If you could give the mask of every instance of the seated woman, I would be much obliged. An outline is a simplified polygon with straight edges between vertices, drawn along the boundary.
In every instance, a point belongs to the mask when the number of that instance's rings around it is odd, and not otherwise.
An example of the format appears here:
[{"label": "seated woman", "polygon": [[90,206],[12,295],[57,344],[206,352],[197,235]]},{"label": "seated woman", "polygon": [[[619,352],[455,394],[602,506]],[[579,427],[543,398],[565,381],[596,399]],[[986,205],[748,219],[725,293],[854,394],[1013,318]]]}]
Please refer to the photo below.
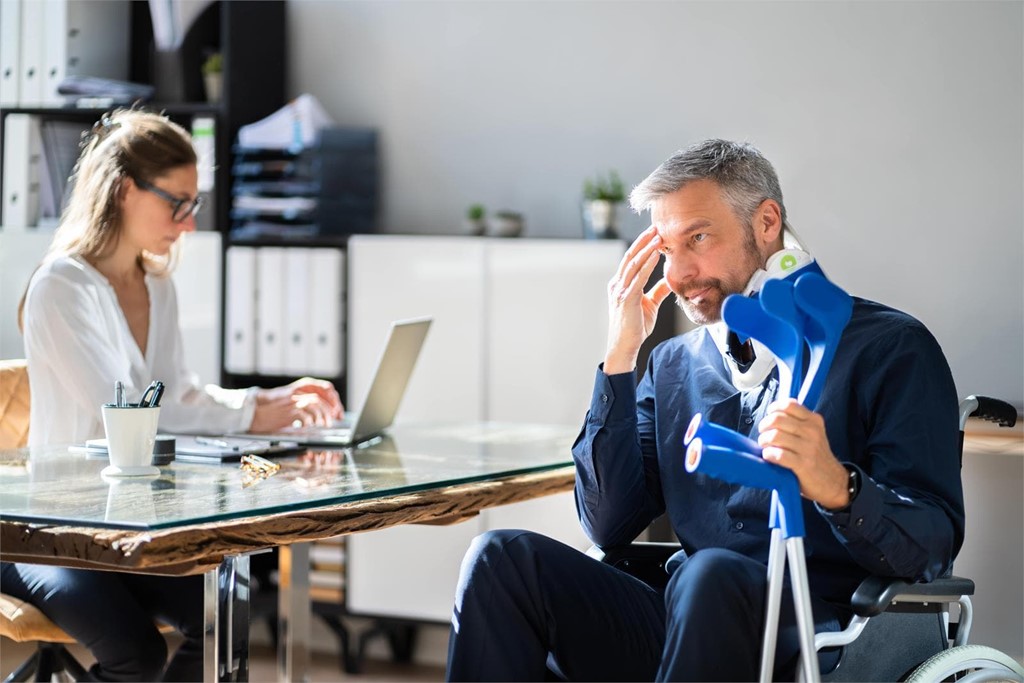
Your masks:
[{"label": "seated woman", "polygon": [[[169,432],[275,431],[291,424],[326,424],[343,415],[338,393],[328,381],[304,378],[279,388],[227,390],[213,385],[202,386],[185,368],[175,289],[170,276],[180,235],[195,230],[195,214],[199,209],[197,159],[188,132],[161,115],[135,110],[119,110],[94,125],[75,168],[71,197],[48,253],[32,277],[19,308],[31,385],[30,445],[77,443],[103,435],[100,405],[110,401],[116,380],[124,383],[128,401],[137,401],[152,380],[162,380],[166,388],[161,402],[160,431]],[[6,563],[0,566],[3,591],[32,603],[94,654],[97,661],[90,673],[100,680],[202,680],[203,577],[174,578]],[[154,624],[155,618],[174,626],[186,638],[168,665],[166,643]]]}]

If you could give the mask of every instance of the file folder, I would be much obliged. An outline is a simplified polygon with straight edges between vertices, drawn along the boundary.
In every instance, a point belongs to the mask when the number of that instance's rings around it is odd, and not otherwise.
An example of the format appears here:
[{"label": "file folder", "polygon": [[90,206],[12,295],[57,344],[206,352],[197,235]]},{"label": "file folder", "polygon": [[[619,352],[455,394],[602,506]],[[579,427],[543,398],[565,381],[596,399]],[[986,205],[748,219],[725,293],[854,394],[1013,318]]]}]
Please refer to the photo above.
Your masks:
[{"label": "file folder", "polygon": [[287,283],[285,290],[286,311],[285,316],[285,367],[287,374],[300,375],[311,372],[313,366],[311,350],[311,319],[310,300],[313,290],[319,286],[311,269],[310,249],[293,247],[286,250],[286,275]]},{"label": "file folder", "polygon": [[0,217],[5,230],[23,230],[30,227],[35,227],[38,221],[40,196],[39,189],[42,146],[39,119],[33,115],[16,113],[7,115],[5,122],[5,131],[3,169],[3,211]]},{"label": "file folder", "polygon": [[43,93],[43,78],[42,74],[45,51],[45,3],[39,0],[22,1],[21,8],[20,73],[19,85],[20,93],[20,106],[25,107],[42,106],[44,102]]},{"label": "file folder", "polygon": [[338,249],[323,248],[311,250],[309,258],[310,279],[313,284],[310,288],[310,341],[311,374],[331,379],[340,376],[344,371],[344,359],[345,355],[343,327],[345,318],[344,307],[346,282],[344,252]]},{"label": "file folder", "polygon": [[28,4],[43,4],[43,44],[41,98],[44,106],[62,106],[64,97],[58,92],[58,87],[67,76],[83,75],[121,80],[126,80],[129,60],[128,49],[130,3],[125,0],[92,0],[85,2],[77,0],[29,0]]},{"label": "file folder", "polygon": [[250,374],[256,370],[256,248],[233,246],[228,248],[226,256],[227,279],[225,322],[225,368],[228,372],[240,374]]},{"label": "file folder", "polygon": [[19,106],[20,101],[20,64],[21,10],[22,0],[0,0],[0,107],[6,108]]},{"label": "file folder", "polygon": [[285,257],[286,249],[278,247],[266,247],[257,249],[257,313],[256,368],[258,373],[268,375],[286,375],[284,336],[284,316],[285,308],[284,293],[286,281],[285,270],[286,264]]}]

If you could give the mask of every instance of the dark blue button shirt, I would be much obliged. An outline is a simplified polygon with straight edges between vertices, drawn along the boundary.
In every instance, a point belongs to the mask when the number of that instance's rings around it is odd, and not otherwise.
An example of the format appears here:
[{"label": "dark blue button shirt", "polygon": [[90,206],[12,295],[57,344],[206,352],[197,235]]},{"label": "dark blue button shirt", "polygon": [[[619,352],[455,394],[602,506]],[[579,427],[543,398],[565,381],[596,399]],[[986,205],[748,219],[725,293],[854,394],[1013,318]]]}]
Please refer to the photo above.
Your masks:
[{"label": "dark blue button shirt", "polygon": [[[964,538],[964,508],[959,466],[957,397],[948,365],[936,340],[921,323],[905,314],[873,302],[855,298],[854,312],[843,335],[819,403],[831,448],[838,460],[860,469],[862,480],[860,492],[848,508],[833,513],[805,500],[805,546],[812,593],[832,602],[847,603],[858,583],[869,573],[931,581],[948,569]],[[599,547],[629,543],[656,517],[665,511],[685,551],[716,547],[733,549],[766,563],[770,538],[768,524],[770,492],[732,485],[684,469],[683,435],[692,416],[699,411],[710,421],[756,438],[757,427],[778,389],[777,370],[758,388],[740,392],[732,385],[725,361],[707,331],[702,328],[662,343],[651,355],[644,378],[638,387],[632,373],[608,376],[598,369],[590,410],[573,450],[577,468],[576,495],[578,514],[588,535]]]}]

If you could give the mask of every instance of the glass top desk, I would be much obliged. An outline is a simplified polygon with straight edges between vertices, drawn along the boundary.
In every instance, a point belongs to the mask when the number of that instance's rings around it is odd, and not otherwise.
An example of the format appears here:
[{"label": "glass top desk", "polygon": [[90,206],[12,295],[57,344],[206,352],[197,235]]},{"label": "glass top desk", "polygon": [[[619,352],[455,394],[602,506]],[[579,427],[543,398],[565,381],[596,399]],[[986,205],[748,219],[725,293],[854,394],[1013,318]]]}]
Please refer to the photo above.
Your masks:
[{"label": "glass top desk", "polygon": [[282,468],[263,479],[244,472],[238,464],[214,465],[176,461],[160,468],[159,477],[106,479],[99,474],[106,463],[65,447],[0,451],[0,560],[173,575],[205,573],[206,680],[246,680],[248,675],[248,554],[281,545],[279,677],[283,680],[302,680],[309,658],[308,541],[411,523],[451,523],[469,518],[483,509],[571,489],[575,480],[570,449],[579,427],[483,423],[394,427],[388,435],[357,448],[308,451],[302,455],[276,459]]}]

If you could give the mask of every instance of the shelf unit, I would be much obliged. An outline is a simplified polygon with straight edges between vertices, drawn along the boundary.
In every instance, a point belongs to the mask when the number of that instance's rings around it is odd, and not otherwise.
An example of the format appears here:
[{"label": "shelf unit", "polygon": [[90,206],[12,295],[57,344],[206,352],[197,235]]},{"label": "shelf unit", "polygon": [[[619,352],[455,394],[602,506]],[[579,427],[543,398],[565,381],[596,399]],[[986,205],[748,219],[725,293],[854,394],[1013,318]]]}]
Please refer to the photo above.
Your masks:
[{"label": "shelf unit", "polygon": [[[179,77],[173,88],[166,88],[167,80],[156,73],[157,60],[149,3],[124,1],[129,4],[130,39],[128,80],[157,86],[157,94],[171,90],[181,95],[172,101],[158,99],[140,105],[148,110],[162,112],[189,130],[195,116],[209,116],[215,120],[215,165],[211,207],[202,222],[221,235],[221,281],[213,283],[220,289],[221,326],[224,312],[224,255],[230,229],[232,145],[240,127],[263,118],[285,104],[286,46],[286,8],[284,0],[218,0],[212,3],[196,18],[174,56],[178,68],[173,72]],[[75,122],[87,127],[112,108],[79,108],[72,106],[51,108],[35,107],[6,107],[0,110],[0,161],[7,143],[5,124],[8,114],[21,113],[37,116],[42,120]],[[211,52],[220,52],[224,60],[223,85],[220,102],[206,102],[200,66]],[[36,232],[35,225],[8,230],[12,239],[22,230]],[[0,197],[3,191],[3,176],[0,172]]]},{"label": "shelf unit", "polygon": [[[195,115],[208,114],[216,119],[215,229],[226,233],[229,226],[231,143],[241,126],[264,117],[281,107],[285,101],[286,35],[286,13],[284,0],[219,0],[210,4],[196,20],[178,53],[181,59],[182,89],[188,99],[181,101],[156,101],[143,104],[146,109],[165,112],[171,119],[188,126]],[[128,58],[130,63],[129,80],[152,85],[154,56],[152,23],[148,3],[130,2],[130,17],[132,33]],[[3,152],[3,119],[10,113],[28,113],[51,119],[88,123],[96,120],[106,109],[11,107],[0,110],[0,160]],[[203,58],[212,51],[220,51],[224,57],[224,84],[220,103],[204,102],[200,68]]]}]

